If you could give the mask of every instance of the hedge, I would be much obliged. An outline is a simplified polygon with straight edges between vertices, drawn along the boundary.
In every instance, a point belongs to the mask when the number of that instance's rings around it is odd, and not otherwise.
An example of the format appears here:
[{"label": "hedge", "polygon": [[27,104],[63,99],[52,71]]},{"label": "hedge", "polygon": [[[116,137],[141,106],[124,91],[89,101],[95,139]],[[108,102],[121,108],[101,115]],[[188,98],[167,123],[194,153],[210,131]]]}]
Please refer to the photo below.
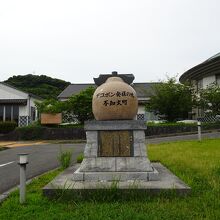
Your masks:
[{"label": "hedge", "polygon": [[85,139],[85,133],[84,128],[59,128],[47,127],[43,127],[37,126],[39,127],[27,127],[17,128],[16,131],[18,140],[63,140],[68,139],[66,140],[77,139]]},{"label": "hedge", "polygon": [[[172,134],[179,134],[189,132],[197,132],[198,128],[196,123],[191,124],[179,123],[171,123],[173,124],[167,123],[163,123],[161,124],[149,124],[145,133],[147,137],[148,136],[164,136]],[[202,131],[205,130],[213,130],[220,129],[220,123],[218,122],[216,123],[202,123],[201,125]]]},{"label": "hedge", "polygon": [[17,123],[13,121],[6,121],[2,122],[1,120],[0,125],[0,134],[6,134],[12,131],[17,127]]},{"label": "hedge", "polygon": [[46,128],[38,126],[36,127],[21,127],[16,129],[16,131],[18,134],[18,139],[21,140],[37,140],[42,139],[44,133]]},{"label": "hedge", "polygon": [[[57,128],[51,127],[31,126],[33,127],[28,127],[16,128],[16,130],[4,135],[0,135],[0,140],[55,140],[67,140],[86,139],[86,135],[83,127],[75,127]],[[190,125],[189,124],[185,125],[180,124],[172,125],[170,126],[161,124],[160,126],[148,126],[146,131],[145,132],[146,136],[166,136],[174,134],[179,134],[189,132],[197,132],[197,126],[196,124]],[[220,123],[202,123],[202,131],[207,130],[213,130],[220,129]]]}]

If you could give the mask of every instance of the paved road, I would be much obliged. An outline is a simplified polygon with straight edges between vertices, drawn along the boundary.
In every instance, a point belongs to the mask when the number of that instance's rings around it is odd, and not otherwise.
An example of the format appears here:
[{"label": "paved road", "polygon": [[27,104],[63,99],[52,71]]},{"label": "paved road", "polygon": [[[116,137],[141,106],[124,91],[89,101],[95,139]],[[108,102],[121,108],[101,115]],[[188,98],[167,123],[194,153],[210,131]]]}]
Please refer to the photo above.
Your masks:
[{"label": "paved road", "polygon": [[[60,144],[44,144],[42,145],[34,145],[30,146],[18,147],[3,151],[0,151],[0,194],[15,186],[19,184],[19,167],[17,164],[18,157],[17,154],[20,153],[29,153],[29,163],[27,167],[27,178],[29,179],[34,177],[47,171],[55,168],[59,166],[58,162],[57,157],[60,151]],[[153,143],[168,142],[182,140],[190,140],[197,139],[197,135],[183,135],[181,136],[165,137],[159,138],[147,139],[147,143]],[[84,144],[62,144],[62,149],[64,150],[69,149],[73,150],[72,164],[76,161],[76,157],[84,150]],[[202,135],[203,138],[220,138],[220,132],[215,132],[211,133],[207,133]]]},{"label": "paved road", "polygon": [[29,153],[29,163],[27,167],[27,180],[41,174],[47,171],[58,167],[59,163],[57,157],[60,151],[60,145],[63,150],[72,150],[73,152],[72,163],[75,163],[77,155],[83,152],[84,146],[86,144],[46,144],[44,145],[40,145],[20,147],[13,148],[6,150],[0,152],[0,194],[15,186],[19,184],[19,167],[17,163],[18,159],[18,155],[16,154],[23,153]]}]

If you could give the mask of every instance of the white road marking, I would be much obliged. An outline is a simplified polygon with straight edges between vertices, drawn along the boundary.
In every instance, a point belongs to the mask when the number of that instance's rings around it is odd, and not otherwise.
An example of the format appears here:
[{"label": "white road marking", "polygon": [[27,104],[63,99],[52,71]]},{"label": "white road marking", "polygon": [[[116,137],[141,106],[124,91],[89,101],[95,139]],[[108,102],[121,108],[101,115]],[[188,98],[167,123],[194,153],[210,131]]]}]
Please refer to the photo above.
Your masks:
[{"label": "white road marking", "polygon": [[1,164],[0,167],[2,167],[10,164],[15,162],[16,161],[12,161],[4,164]]}]

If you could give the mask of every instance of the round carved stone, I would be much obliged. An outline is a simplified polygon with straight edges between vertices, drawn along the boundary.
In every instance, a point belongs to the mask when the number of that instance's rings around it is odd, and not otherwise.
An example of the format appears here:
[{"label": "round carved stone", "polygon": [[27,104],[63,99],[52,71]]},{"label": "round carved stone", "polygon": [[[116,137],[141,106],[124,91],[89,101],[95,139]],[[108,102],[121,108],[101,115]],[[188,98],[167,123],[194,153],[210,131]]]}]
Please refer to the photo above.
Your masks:
[{"label": "round carved stone", "polygon": [[119,77],[111,77],[106,80],[107,81],[97,88],[93,96],[92,106],[93,112],[94,115],[96,120],[117,120],[134,119],[137,113],[138,109],[138,103],[137,96],[135,91],[131,86],[126,83]]}]

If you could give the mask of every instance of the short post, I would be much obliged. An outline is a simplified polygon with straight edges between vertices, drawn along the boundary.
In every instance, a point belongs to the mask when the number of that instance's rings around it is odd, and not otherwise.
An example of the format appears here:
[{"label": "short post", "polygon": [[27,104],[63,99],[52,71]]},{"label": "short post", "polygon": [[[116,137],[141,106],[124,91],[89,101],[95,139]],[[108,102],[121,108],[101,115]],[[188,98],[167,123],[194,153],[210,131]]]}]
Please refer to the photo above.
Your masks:
[{"label": "short post", "polygon": [[20,204],[22,204],[26,202],[26,166],[28,163],[28,154],[24,153],[20,153],[22,154],[19,154],[19,160],[18,164],[20,165]]},{"label": "short post", "polygon": [[198,128],[198,140],[201,141],[201,122],[199,121],[197,122]]}]

